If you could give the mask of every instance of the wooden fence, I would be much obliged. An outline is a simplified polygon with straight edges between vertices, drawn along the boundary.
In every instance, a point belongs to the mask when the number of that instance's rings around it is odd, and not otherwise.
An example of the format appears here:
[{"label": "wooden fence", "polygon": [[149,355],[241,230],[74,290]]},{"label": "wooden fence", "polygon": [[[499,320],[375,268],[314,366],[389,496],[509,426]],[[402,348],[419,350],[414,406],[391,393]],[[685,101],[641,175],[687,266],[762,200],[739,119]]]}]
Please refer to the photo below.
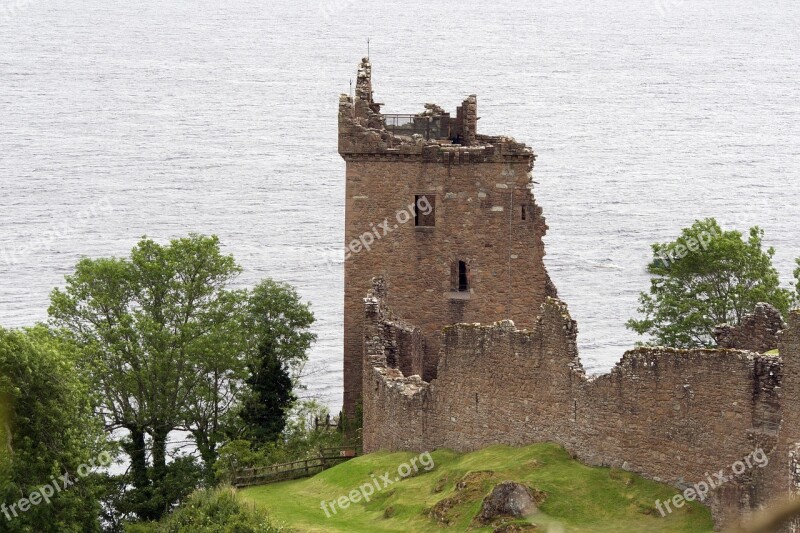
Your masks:
[{"label": "wooden fence", "polygon": [[239,488],[256,485],[260,485],[312,476],[326,469],[351,459],[357,455],[356,448],[349,447],[345,448],[330,448],[320,449],[318,457],[261,467],[247,468],[239,470],[233,469],[232,483],[234,487]]}]

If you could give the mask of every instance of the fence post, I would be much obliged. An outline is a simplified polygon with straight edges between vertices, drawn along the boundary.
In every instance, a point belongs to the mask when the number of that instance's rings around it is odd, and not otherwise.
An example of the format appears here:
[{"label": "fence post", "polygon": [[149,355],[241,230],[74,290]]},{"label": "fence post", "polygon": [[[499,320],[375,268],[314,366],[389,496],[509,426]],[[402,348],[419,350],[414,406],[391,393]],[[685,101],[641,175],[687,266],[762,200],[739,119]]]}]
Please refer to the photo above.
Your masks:
[{"label": "fence post", "polygon": [[234,466],[232,457],[230,458],[229,459],[229,463],[231,471],[231,483],[234,487],[238,488],[237,486],[238,480],[238,476],[236,472],[235,466]]}]

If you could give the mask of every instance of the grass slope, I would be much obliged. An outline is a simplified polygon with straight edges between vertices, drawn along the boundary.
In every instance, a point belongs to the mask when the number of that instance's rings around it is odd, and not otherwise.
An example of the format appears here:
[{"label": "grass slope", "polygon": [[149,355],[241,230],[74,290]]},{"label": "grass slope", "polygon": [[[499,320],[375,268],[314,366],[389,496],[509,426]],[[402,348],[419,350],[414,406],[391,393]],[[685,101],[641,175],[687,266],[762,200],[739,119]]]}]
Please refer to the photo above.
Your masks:
[{"label": "grass slope", "polygon": [[[588,467],[571,459],[564,449],[552,444],[537,444],[520,448],[495,446],[463,455],[447,450],[432,452],[435,467],[427,472],[420,468],[417,474],[401,480],[375,493],[368,503],[362,501],[327,517],[319,504],[323,500],[330,501],[346,495],[352,490],[387,472],[396,478],[398,466],[418,456],[411,453],[376,453],[356,458],[310,478],[245,489],[240,492],[244,500],[267,509],[273,518],[300,532],[390,532],[493,531],[493,527],[471,526],[472,519],[479,511],[482,499],[496,483],[507,480],[518,481],[547,494],[539,512],[525,519],[539,526],[536,531],[565,532],[707,532],[712,530],[711,516],[707,508],[693,502],[664,517],[654,507],[655,499],[665,501],[678,493],[675,489],[620,470]],[[439,515],[451,524],[447,527],[430,516],[430,511],[438,502],[451,497],[451,506],[438,505]],[[473,485],[459,490],[455,486],[464,479],[473,481]]]}]

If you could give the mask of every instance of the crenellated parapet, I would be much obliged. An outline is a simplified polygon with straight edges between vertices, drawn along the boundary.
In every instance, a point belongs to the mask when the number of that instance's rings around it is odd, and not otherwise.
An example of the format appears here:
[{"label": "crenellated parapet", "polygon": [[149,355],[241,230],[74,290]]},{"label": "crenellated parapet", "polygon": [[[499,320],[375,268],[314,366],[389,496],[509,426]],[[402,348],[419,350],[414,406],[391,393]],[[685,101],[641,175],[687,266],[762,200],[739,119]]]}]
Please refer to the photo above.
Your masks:
[{"label": "crenellated parapet", "polygon": [[511,161],[525,161],[532,168],[535,156],[531,148],[509,137],[480,135],[477,131],[477,95],[469,95],[457,109],[455,118],[437,104],[425,104],[425,110],[419,113],[402,115],[389,115],[381,113],[381,104],[375,102],[372,84],[372,67],[368,58],[364,58],[359,66],[354,96],[342,94],[339,99],[339,152],[345,160],[367,160],[376,158],[390,160],[417,159],[427,162],[451,165]]}]

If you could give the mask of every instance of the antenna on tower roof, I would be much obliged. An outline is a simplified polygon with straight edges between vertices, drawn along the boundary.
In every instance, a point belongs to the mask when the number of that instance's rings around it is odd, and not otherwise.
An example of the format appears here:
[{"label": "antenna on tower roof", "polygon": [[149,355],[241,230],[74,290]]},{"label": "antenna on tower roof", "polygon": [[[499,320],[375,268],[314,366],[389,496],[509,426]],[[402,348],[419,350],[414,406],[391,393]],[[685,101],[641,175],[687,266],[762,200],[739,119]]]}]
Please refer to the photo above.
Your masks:
[{"label": "antenna on tower roof", "polygon": [[367,47],[368,49],[367,58],[369,61],[370,53],[370,38],[367,38]]}]

